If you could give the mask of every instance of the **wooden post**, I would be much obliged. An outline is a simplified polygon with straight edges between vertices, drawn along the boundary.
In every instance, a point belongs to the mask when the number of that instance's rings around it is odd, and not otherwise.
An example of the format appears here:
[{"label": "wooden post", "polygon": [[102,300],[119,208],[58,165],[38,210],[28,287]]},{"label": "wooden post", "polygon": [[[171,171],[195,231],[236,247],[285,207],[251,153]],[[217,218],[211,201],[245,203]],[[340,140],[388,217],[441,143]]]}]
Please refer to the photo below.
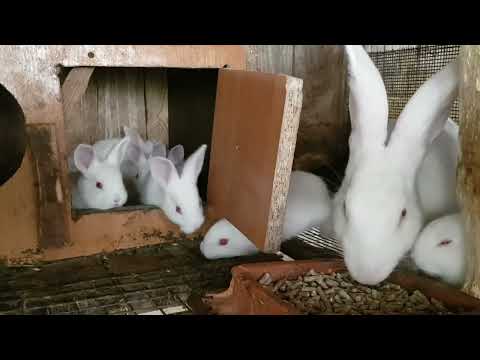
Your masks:
[{"label": "wooden post", "polygon": [[464,216],[467,241],[467,275],[464,290],[471,295],[480,298],[480,145],[479,141],[480,135],[480,45],[469,45],[461,47],[460,56],[461,61],[460,99],[460,140],[461,152],[457,176],[457,191]]}]

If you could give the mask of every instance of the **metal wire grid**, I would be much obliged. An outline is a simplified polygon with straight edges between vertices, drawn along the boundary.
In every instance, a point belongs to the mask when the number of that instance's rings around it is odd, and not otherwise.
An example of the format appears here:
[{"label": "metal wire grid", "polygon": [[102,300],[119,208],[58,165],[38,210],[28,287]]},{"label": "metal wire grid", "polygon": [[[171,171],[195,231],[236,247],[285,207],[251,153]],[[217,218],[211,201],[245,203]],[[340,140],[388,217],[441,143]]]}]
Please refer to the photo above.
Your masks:
[{"label": "metal wire grid", "polygon": [[[429,78],[458,56],[460,45],[419,45],[415,48],[370,52],[369,54],[379,70],[384,81],[388,97],[389,109],[389,118],[395,121],[408,101],[418,88]],[[458,99],[454,104],[451,110],[450,117],[457,123],[459,116],[458,103]]]}]

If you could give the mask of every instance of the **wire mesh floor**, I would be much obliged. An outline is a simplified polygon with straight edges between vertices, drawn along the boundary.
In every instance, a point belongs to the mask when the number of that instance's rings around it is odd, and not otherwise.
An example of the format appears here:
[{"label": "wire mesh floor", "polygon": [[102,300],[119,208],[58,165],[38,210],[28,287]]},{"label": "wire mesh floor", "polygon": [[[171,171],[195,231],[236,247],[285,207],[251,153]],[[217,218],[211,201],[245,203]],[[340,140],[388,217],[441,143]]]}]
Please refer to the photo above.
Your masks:
[{"label": "wire mesh floor", "polygon": [[78,315],[134,315],[147,314],[154,315],[191,314],[192,310],[187,300],[193,295],[203,296],[205,292],[225,290],[229,285],[231,268],[242,263],[270,261],[282,261],[278,255],[261,254],[248,257],[211,261],[205,260],[198,249],[199,241],[186,241],[118,252],[113,254],[93,256],[50,263],[37,268],[0,268],[0,314],[5,315],[63,314]]}]

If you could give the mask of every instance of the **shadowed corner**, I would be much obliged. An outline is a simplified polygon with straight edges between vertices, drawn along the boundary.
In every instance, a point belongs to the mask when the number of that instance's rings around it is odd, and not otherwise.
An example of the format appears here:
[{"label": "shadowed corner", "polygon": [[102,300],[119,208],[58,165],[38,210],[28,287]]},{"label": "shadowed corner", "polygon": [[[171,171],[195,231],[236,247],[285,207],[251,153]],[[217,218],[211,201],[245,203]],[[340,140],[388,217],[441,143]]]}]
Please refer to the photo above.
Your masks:
[{"label": "shadowed corner", "polygon": [[14,175],[21,165],[26,149],[26,133],[25,116],[19,104],[14,97],[5,87],[0,84],[0,169],[0,186],[4,184]]}]

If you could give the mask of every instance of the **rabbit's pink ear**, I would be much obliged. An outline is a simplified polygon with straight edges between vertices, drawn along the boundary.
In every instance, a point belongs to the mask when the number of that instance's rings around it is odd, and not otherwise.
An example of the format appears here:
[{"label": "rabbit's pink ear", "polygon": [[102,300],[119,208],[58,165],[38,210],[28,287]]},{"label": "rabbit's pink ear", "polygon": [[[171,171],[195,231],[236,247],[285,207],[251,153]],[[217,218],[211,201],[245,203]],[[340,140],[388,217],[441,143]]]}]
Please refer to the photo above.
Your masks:
[{"label": "rabbit's pink ear", "polygon": [[188,177],[191,181],[196,182],[201,171],[203,166],[207,145],[202,145],[187,159],[183,168],[182,177]]},{"label": "rabbit's pink ear", "polygon": [[152,143],[152,147],[151,156],[157,156],[166,157],[167,155],[166,145],[161,143]]},{"label": "rabbit's pink ear", "polygon": [[162,157],[153,157],[149,159],[150,172],[154,180],[155,180],[164,186],[166,186],[176,179],[178,179],[178,175],[177,171],[175,167],[170,160]]},{"label": "rabbit's pink ear", "polygon": [[132,161],[134,163],[138,163],[140,160],[143,155],[144,157],[144,155],[141,149],[137,144],[131,142],[126,145],[127,147],[125,153],[125,159]]},{"label": "rabbit's pink ear", "polygon": [[387,96],[384,84],[380,74],[374,63],[361,45],[346,45],[345,48],[348,66],[349,106],[352,130],[350,143],[351,151],[356,152],[360,150],[365,150],[372,146],[377,147],[384,144],[387,136],[388,114],[388,105]]},{"label": "rabbit's pink ear", "polygon": [[389,146],[396,147],[410,159],[415,158],[420,162],[423,158],[428,147],[444,128],[451,108],[458,94],[458,61],[455,60],[436,73],[419,88],[409,101],[403,110],[398,119],[391,137]]},{"label": "rabbit's pink ear", "polygon": [[74,163],[77,168],[81,173],[85,175],[95,160],[95,153],[94,148],[90,145],[83,144],[79,144],[74,152]]},{"label": "rabbit's pink ear", "polygon": [[121,163],[124,158],[126,152],[128,147],[132,144],[131,137],[127,136],[120,141],[115,145],[108,155],[106,161],[107,162],[113,165],[120,166]]},{"label": "rabbit's pink ear", "polygon": [[179,144],[170,149],[170,150],[168,154],[168,159],[169,159],[176,165],[182,162],[184,158],[184,147],[180,144]]}]

